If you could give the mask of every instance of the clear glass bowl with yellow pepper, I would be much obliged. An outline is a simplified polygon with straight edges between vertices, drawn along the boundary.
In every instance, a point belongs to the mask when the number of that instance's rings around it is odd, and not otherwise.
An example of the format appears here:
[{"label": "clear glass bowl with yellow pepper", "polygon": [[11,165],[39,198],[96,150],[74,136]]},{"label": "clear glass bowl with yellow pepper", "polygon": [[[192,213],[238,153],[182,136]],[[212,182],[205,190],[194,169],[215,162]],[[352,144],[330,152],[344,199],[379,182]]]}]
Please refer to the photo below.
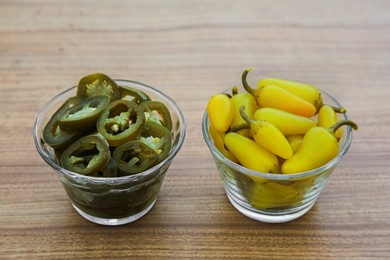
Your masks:
[{"label": "clear glass bowl with yellow pepper", "polygon": [[[276,155],[277,163],[267,158],[270,163],[262,165],[254,165],[259,161],[270,155],[261,153],[254,155],[257,151],[251,151],[249,145],[242,143],[238,144],[242,135],[252,139],[252,146],[255,142],[253,136],[255,132],[239,132],[248,131],[246,127],[233,129],[241,135],[234,134],[230,137],[231,125],[227,131],[219,131],[211,126],[208,110],[206,109],[202,121],[202,130],[205,141],[211,153],[223,182],[228,199],[235,208],[245,216],[262,222],[273,223],[281,223],[291,221],[300,217],[306,213],[313,207],[326,184],[330,175],[348,151],[352,141],[352,129],[356,125],[349,125],[338,128],[343,130],[333,135],[336,141],[333,145],[338,146],[331,160],[318,167],[315,162],[300,162],[298,157],[283,166],[288,159]],[[319,89],[323,103],[335,107],[343,107],[336,99]],[[230,100],[238,93],[247,93],[245,89],[236,87],[233,91],[229,89],[224,92]],[[294,164],[309,164],[313,169],[294,172]],[[349,120],[349,116],[344,112],[338,114],[338,122]],[[315,126],[308,128],[315,128],[319,122],[317,114],[309,118],[315,122]],[[294,147],[294,140],[288,138],[294,154],[297,152]],[[260,107],[256,107],[252,112],[252,119],[255,112]],[[217,105],[221,109],[221,101]],[[292,124],[291,128],[298,127]],[[289,131],[288,128],[282,131]],[[243,165],[251,165],[246,167]]]}]

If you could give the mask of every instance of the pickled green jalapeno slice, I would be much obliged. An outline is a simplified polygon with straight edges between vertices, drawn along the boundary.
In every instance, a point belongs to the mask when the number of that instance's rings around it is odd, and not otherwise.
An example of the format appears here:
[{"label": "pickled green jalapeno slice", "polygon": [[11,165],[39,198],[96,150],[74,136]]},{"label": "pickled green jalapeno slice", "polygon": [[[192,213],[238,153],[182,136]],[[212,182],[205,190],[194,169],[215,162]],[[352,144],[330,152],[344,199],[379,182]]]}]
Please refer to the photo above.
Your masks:
[{"label": "pickled green jalapeno slice", "polygon": [[165,127],[155,122],[151,121],[147,121],[144,126],[139,139],[142,142],[146,144],[151,148],[158,154],[159,158],[158,163],[165,159],[168,155],[171,149],[172,143],[172,133]]},{"label": "pickled green jalapeno slice", "polygon": [[59,124],[62,129],[71,131],[74,130],[83,129],[91,127],[95,125],[96,121],[99,116],[107,106],[109,103],[109,97],[105,95],[101,95],[97,96],[93,96],[85,99],[77,105],[65,110],[63,114],[59,116]]},{"label": "pickled green jalapeno slice", "polygon": [[158,162],[158,155],[154,150],[144,143],[138,140],[134,140],[125,143],[115,149],[113,153],[113,158],[117,165],[118,171],[118,175],[123,176],[139,173],[143,171],[148,169],[153,166]]},{"label": "pickled green jalapeno slice", "polygon": [[99,177],[107,177],[105,178],[112,177],[117,177],[117,166],[115,160],[112,159],[112,157],[106,166],[106,167],[98,171],[92,173],[88,176]]},{"label": "pickled green jalapeno slice", "polygon": [[42,136],[43,140],[50,146],[55,149],[61,149],[71,144],[72,143],[84,134],[84,131],[66,131],[60,127],[59,121],[59,117],[66,111],[82,102],[83,98],[79,97],[70,97],[53,115],[44,128]]},{"label": "pickled green jalapeno slice", "polygon": [[118,87],[115,81],[108,76],[104,74],[100,73],[95,73],[87,75],[81,78],[78,84],[76,96],[89,97],[97,95],[106,95],[110,97],[110,101],[117,99],[118,95]]},{"label": "pickled green jalapeno slice", "polygon": [[140,90],[127,86],[119,86],[118,89],[119,97],[122,99],[137,103],[138,104],[139,104],[145,101],[150,101],[151,99],[146,93]]},{"label": "pickled green jalapeno slice", "polygon": [[61,163],[62,167],[70,171],[85,175],[90,175],[102,170],[106,167],[110,160],[111,156],[108,143],[101,134],[93,134],[91,135],[85,136],[79,139],[68,147],[62,154],[61,159]]},{"label": "pickled green jalapeno slice", "polygon": [[145,114],[146,121],[153,121],[161,124],[167,128],[168,130],[172,130],[172,121],[170,113],[168,109],[162,102],[158,101],[145,101],[140,104],[141,109]]},{"label": "pickled green jalapeno slice", "polygon": [[117,100],[110,103],[104,110],[101,114],[97,121],[97,128],[98,132],[104,136],[107,140],[110,146],[116,147],[126,142],[136,139],[141,131],[143,127],[145,122],[145,118],[144,114],[136,103],[124,100]]}]

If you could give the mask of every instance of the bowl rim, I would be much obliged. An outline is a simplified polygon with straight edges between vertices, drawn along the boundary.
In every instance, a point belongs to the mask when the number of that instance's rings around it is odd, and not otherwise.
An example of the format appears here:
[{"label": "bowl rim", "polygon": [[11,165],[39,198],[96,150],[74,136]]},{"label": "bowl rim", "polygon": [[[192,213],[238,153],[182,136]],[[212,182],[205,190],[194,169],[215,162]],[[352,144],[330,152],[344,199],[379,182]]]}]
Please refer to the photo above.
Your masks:
[{"label": "bowl rim", "polygon": [[[351,126],[347,125],[346,130],[341,138],[345,137],[344,143],[341,147],[339,152],[335,158],[334,158],[326,164],[317,168],[308,171],[297,173],[291,174],[287,174],[277,173],[279,174],[261,172],[249,169],[245,167],[235,163],[226,158],[214,145],[209,133],[209,123],[207,109],[203,112],[202,123],[202,133],[205,141],[211,153],[215,157],[220,161],[226,164],[230,167],[242,173],[256,177],[261,177],[266,179],[279,180],[293,180],[300,179],[325,172],[331,169],[339,163],[343,157],[347,152],[352,142],[353,132]],[[320,88],[319,90],[322,96],[324,95],[338,106],[342,107],[341,103],[339,102],[332,96]],[[350,119],[347,113],[343,114],[344,119]],[[227,93],[232,90],[230,88],[223,91],[222,93]]]},{"label": "bowl rim", "polygon": [[76,89],[77,85],[71,87],[62,91],[50,99],[38,112],[33,128],[33,136],[35,147],[39,154],[44,160],[48,164],[58,173],[60,172],[66,176],[76,179],[83,179],[89,182],[97,184],[109,184],[114,185],[123,184],[128,182],[137,180],[140,178],[146,177],[164,167],[165,164],[170,163],[180,150],[184,142],[186,134],[186,124],[183,112],[175,101],[169,96],[156,88],[134,80],[118,79],[112,79],[118,84],[122,83],[136,85],[140,86],[146,90],[150,90],[152,95],[156,94],[166,99],[177,115],[180,127],[178,132],[179,136],[177,143],[173,146],[167,157],[162,161],[156,165],[142,172],[132,175],[117,177],[96,177],[84,175],[68,170],[62,167],[47,153],[43,147],[44,142],[42,138],[41,127],[43,119],[44,121],[45,112],[49,109],[65,95]]}]

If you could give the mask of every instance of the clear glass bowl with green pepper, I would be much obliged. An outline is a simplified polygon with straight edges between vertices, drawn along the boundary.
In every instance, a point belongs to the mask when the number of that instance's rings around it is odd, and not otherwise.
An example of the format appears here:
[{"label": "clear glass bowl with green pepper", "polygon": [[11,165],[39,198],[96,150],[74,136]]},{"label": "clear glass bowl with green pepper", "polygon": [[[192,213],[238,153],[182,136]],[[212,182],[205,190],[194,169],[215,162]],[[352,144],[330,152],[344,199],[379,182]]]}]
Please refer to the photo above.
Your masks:
[{"label": "clear glass bowl with green pepper", "polygon": [[[65,164],[69,163],[72,167],[77,166],[73,150],[67,148],[73,144],[75,152],[79,148],[75,143],[82,137],[91,142],[99,143],[96,147],[104,146],[102,150],[107,149],[104,143],[108,144],[100,133],[92,133],[91,127],[81,127],[76,124],[69,123],[69,119],[76,118],[81,114],[79,107],[87,107],[83,102],[88,102],[88,109],[95,111],[99,109],[98,105],[90,104],[89,97],[74,97],[79,90],[77,85],[59,94],[49,101],[41,110],[37,116],[33,131],[33,136],[36,148],[41,157],[56,173],[70,199],[73,206],[79,214],[88,220],[98,224],[115,226],[133,222],[140,218],[150,211],[157,200],[166,173],[174,158],[179,151],[184,141],[186,131],[186,127],[183,114],[173,99],[156,89],[138,82],[126,80],[114,80],[118,87],[119,99],[123,98],[139,105],[144,101],[156,101],[161,102],[170,114],[169,125],[171,136],[169,136],[169,151],[164,150],[153,157],[153,164],[145,170],[141,167],[139,171],[131,172],[126,172],[127,163],[131,164],[127,158],[142,153],[146,148],[150,154],[153,150],[140,141],[134,141],[131,152],[125,151],[120,154],[123,165],[120,170],[112,157],[117,147],[111,148],[111,158],[104,158],[105,168],[96,172],[84,174],[84,169],[77,172],[65,168],[61,162],[68,152],[73,160],[64,160]],[[156,123],[151,121],[146,128],[138,133],[139,138],[144,138],[144,142],[151,141],[143,135],[152,134],[157,135],[168,132],[165,127],[163,132],[156,128]],[[75,111],[70,111],[71,115],[62,116],[59,120],[53,120],[53,115],[66,109],[70,105]],[[56,129],[61,122],[65,127],[62,136],[47,130],[47,126]],[[89,156],[77,154],[85,159]],[[96,156],[90,162],[101,158]],[[150,157],[146,158],[145,162],[151,161]],[[114,137],[114,144],[116,140],[117,133]],[[149,113],[151,118],[156,116]],[[103,102],[108,102],[106,97]],[[163,118],[162,122],[168,120]],[[75,127],[78,131],[73,131]]]}]

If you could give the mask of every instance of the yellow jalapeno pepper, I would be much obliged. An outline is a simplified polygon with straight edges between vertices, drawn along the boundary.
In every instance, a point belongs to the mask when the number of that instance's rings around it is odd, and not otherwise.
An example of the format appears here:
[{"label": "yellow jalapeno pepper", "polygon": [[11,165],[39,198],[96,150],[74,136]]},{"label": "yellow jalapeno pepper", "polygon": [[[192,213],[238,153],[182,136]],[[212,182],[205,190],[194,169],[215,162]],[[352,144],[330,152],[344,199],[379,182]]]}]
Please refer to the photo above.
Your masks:
[{"label": "yellow jalapeno pepper", "polygon": [[294,205],[297,205],[302,202],[303,197],[305,196],[308,189],[313,186],[316,176],[312,176],[296,179],[293,181],[283,181],[271,180],[259,177],[255,178],[244,174],[240,174],[236,176],[236,181],[248,203],[257,209],[276,208]]},{"label": "yellow jalapeno pepper", "polygon": [[254,98],[251,94],[247,93],[238,93],[233,95],[231,98],[231,101],[233,105],[234,111],[234,115],[233,119],[231,123],[231,127],[234,127],[241,124],[245,123],[245,121],[242,117],[240,113],[240,107],[243,106],[245,107],[244,111],[247,116],[251,118],[253,118],[253,116],[257,108],[256,100]]},{"label": "yellow jalapeno pepper", "polygon": [[302,143],[303,139],[303,135],[299,135],[297,134],[295,135],[290,135],[286,136],[287,139],[293,151],[295,154],[300,147]]},{"label": "yellow jalapeno pepper", "polygon": [[250,119],[244,112],[244,107],[241,107],[240,110],[241,115],[245,121],[249,124],[250,128],[250,133],[253,138],[257,144],[267,149],[282,158],[287,159],[293,155],[293,151],[288,141],[281,131],[277,127],[270,123],[266,121],[262,121]]},{"label": "yellow jalapeno pepper", "polygon": [[261,120],[269,122],[276,126],[284,135],[305,134],[309,129],[316,126],[316,122],[311,119],[303,116],[298,115],[278,109],[269,107],[264,107],[257,109],[254,115],[254,120]]},{"label": "yellow jalapeno pepper", "polygon": [[261,172],[270,173],[277,173],[279,168],[279,163],[276,155],[264,148],[260,146],[254,141],[246,137],[239,134],[232,132],[230,132],[225,135],[224,142],[226,146],[234,155],[243,166],[249,169]]},{"label": "yellow jalapeno pepper", "polygon": [[228,96],[220,93],[215,95],[211,97],[207,105],[207,110],[211,126],[218,132],[223,132],[227,131],[230,126],[234,116],[234,108],[232,102]]},{"label": "yellow jalapeno pepper", "polygon": [[323,105],[323,101],[319,89],[309,84],[292,81],[288,80],[273,78],[267,78],[259,80],[258,85],[259,88],[270,85],[277,86],[284,89],[301,98],[309,102],[315,106],[317,110]]},{"label": "yellow jalapeno pepper", "polygon": [[245,107],[244,112],[251,118],[253,118],[254,112],[256,111],[257,107],[256,101],[255,99],[251,94],[247,93],[238,93],[237,87],[234,87],[232,93],[233,94],[231,98],[234,110],[234,114],[233,119],[231,123],[230,129],[244,136],[249,137],[249,132],[247,125],[245,121],[242,117],[240,113],[240,107],[243,106]]},{"label": "yellow jalapeno pepper", "polygon": [[297,152],[290,158],[284,162],[281,169],[283,174],[290,174],[308,171],[324,165],[337,156],[339,152],[339,145],[335,133],[338,128],[344,125],[349,125],[356,130],[357,126],[352,120],[343,120],[337,122],[329,128],[319,127],[314,127],[309,130],[304,137],[301,145]]},{"label": "yellow jalapeno pepper", "polygon": [[[323,128],[328,128],[338,121],[338,117],[336,112],[334,108],[328,105],[323,105],[320,109],[318,113],[318,126],[325,127]],[[341,138],[342,134],[342,129],[340,128],[335,132],[335,136],[338,138]]]},{"label": "yellow jalapeno pepper", "polygon": [[256,90],[250,87],[247,81],[247,73],[253,69],[249,68],[243,71],[242,78],[242,82],[245,89],[256,98],[257,104],[261,107],[271,107],[279,109],[302,116],[311,117],[315,115],[317,111],[316,107],[311,103],[300,97],[280,87],[273,85],[260,86]]},{"label": "yellow jalapeno pepper", "polygon": [[248,201],[254,208],[259,209],[266,209],[282,207],[288,206],[292,204],[298,204],[302,198],[302,193],[298,192],[293,186],[285,185],[280,184],[274,181],[265,181],[261,183],[259,182],[253,185],[253,190],[249,197],[247,196]]},{"label": "yellow jalapeno pepper", "polygon": [[229,151],[225,148],[224,141],[225,133],[216,131],[213,127],[210,126],[209,128],[209,132],[215,146],[226,158],[235,163],[238,163],[238,161],[236,157]]},{"label": "yellow jalapeno pepper", "polygon": [[[318,88],[312,85],[304,83],[287,80],[274,78],[267,78],[259,80],[258,84],[258,88],[269,85],[277,86],[284,89],[293,94],[311,103],[316,107],[317,113],[324,104],[321,94]],[[347,111],[343,108],[331,106],[338,113],[344,113]]]}]

